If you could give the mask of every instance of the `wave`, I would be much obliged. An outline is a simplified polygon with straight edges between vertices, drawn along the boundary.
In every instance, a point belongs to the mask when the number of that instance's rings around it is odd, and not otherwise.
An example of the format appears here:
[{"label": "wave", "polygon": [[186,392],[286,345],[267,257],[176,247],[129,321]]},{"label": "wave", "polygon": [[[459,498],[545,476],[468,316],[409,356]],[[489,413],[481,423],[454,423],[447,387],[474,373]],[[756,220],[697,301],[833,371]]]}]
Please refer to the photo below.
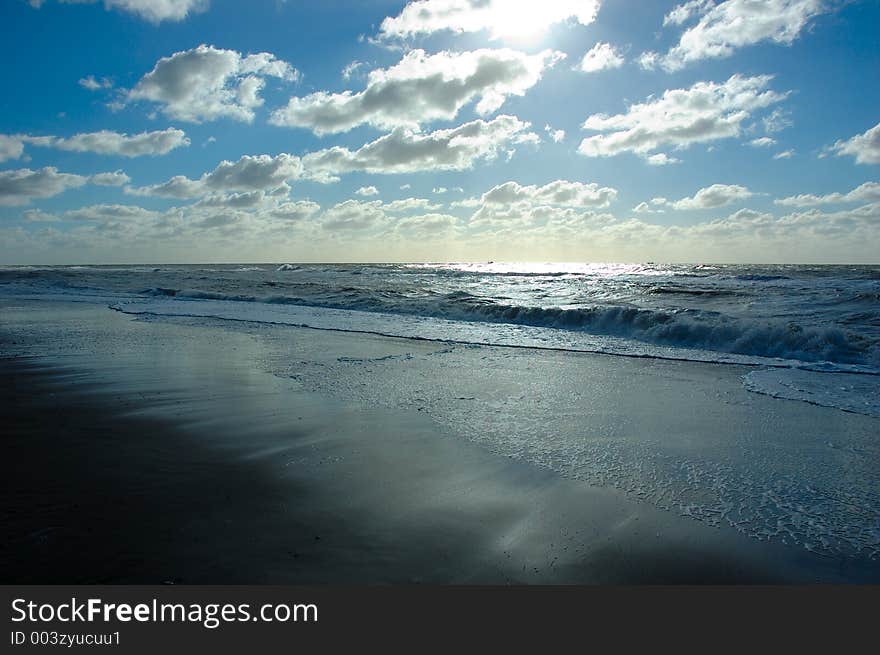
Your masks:
[{"label": "wave", "polygon": [[840,327],[806,327],[790,321],[773,322],[730,318],[718,312],[694,310],[660,310],[613,304],[571,308],[530,306],[507,304],[461,291],[415,297],[389,290],[378,292],[355,287],[345,287],[318,297],[276,295],[259,297],[248,295],[160,288],[145,290],[144,294],[185,299],[282,304],[379,313],[408,315],[457,321],[496,323],[582,332],[594,335],[620,337],[660,346],[711,351],[738,355],[799,360],[805,362],[830,362],[880,367],[880,349],[877,342]]},{"label": "wave", "polygon": [[695,296],[716,297],[738,295],[742,294],[736,290],[714,289],[686,288],[678,287],[661,287],[651,287],[648,291],[649,294],[658,295],[678,295]]},{"label": "wave", "polygon": [[787,280],[792,279],[788,276],[782,275],[750,274],[742,274],[734,276],[737,280],[746,281],[770,281]]}]

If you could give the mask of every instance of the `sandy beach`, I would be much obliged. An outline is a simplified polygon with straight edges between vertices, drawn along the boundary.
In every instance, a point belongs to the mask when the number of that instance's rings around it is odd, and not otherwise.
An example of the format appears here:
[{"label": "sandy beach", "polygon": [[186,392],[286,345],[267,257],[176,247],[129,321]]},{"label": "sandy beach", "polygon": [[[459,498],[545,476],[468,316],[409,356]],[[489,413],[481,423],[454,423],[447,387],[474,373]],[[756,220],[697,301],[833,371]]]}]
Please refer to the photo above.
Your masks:
[{"label": "sandy beach", "polygon": [[[567,382],[574,375],[594,400],[588,408],[567,401],[568,417],[552,409],[546,421],[605,431],[613,440],[668,435],[673,450],[683,453],[722,451],[735,432],[786,430],[799,440],[792,448],[818,448],[824,434],[845,432],[869,442],[876,419],[753,394],[742,389],[738,367],[433,343],[289,327],[140,319],[93,304],[4,299],[0,329],[4,479],[0,576],[5,582],[146,583],[726,583],[867,582],[880,580],[880,563],[865,556],[833,557],[775,538],[761,541],[727,525],[692,516],[624,486],[620,470],[601,485],[584,478],[585,469],[562,470],[537,449],[515,457],[504,449],[527,447],[490,438],[495,431],[508,434],[505,403],[542,401],[527,385],[540,379],[550,402],[554,375]],[[493,411],[469,410],[471,429],[464,429],[451,407],[471,404]]]}]

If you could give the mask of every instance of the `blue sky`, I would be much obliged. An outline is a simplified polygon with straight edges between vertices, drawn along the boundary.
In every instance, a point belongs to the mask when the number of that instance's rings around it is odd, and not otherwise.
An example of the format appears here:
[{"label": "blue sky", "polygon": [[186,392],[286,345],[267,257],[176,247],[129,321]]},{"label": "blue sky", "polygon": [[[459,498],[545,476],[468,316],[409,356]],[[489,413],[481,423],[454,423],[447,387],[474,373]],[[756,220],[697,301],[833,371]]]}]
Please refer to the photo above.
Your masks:
[{"label": "blue sky", "polygon": [[3,97],[0,101],[0,263],[467,260],[880,262],[880,48],[876,36],[880,4],[870,0],[699,0],[645,3],[632,0],[547,0],[541,3],[495,0],[342,1],[216,0],[7,0],[2,6]]}]

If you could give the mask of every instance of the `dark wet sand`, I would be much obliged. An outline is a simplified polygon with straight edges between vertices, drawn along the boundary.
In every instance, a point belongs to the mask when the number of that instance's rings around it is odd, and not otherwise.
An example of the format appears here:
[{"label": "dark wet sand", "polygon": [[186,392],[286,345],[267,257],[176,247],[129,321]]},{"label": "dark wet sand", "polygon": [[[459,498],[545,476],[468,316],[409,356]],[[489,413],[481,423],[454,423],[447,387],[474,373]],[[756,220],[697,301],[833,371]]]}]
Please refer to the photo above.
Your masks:
[{"label": "dark wet sand", "polygon": [[[7,583],[514,583],[750,583],[871,581],[876,575],[800,551],[751,540],[732,530],[714,528],[634,501],[614,490],[591,487],[528,464],[497,456],[442,432],[422,414],[360,407],[301,391],[293,382],[259,371],[260,344],[247,335],[207,327],[141,322],[96,306],[56,307],[52,319],[75,334],[114,334],[98,345],[48,357],[6,357],[0,361],[0,415],[4,488],[0,500],[0,581]],[[291,329],[292,338],[314,342],[316,350],[333,347],[333,340],[362,338]],[[0,344],[8,352],[27,326],[20,317],[0,325]],[[33,340],[41,339],[36,321],[27,332]]]}]

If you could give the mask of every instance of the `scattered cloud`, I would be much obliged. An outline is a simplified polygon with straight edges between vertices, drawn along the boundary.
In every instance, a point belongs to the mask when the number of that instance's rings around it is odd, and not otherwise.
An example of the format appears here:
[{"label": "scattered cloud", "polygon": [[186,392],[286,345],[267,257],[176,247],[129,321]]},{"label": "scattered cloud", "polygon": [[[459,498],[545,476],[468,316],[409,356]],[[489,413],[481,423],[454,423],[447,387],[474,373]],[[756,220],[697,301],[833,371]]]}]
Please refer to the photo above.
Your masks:
[{"label": "scattered cloud", "polygon": [[830,10],[830,4],[824,0],[726,0],[718,4],[707,2],[691,1],[675,7],[664,19],[664,25],[681,25],[698,16],[700,20],[682,34],[678,43],[664,55],[649,53],[641,62],[650,66],[658,64],[667,71],[677,71],[697,61],[730,57],[737,49],[767,41],[782,45],[791,45],[810,24],[812,20]]},{"label": "scattered cloud", "polygon": [[370,173],[394,174],[444,170],[469,170],[479,160],[494,160],[500,152],[512,152],[516,144],[537,142],[538,136],[528,131],[530,124],[513,116],[501,115],[489,121],[478,119],[453,128],[424,133],[401,127],[353,151],[345,147],[337,146],[307,154],[301,158],[306,177],[326,182],[334,181],[342,174],[358,171]]},{"label": "scattered cloud", "polygon": [[127,188],[126,192],[135,195],[154,196],[184,199],[201,197],[214,192],[226,193],[234,191],[246,192],[271,190],[281,188],[287,191],[286,181],[300,178],[302,174],[302,163],[298,157],[283,153],[273,157],[268,155],[244,156],[235,162],[224,160],[212,171],[195,180],[182,176],[175,176],[164,183],[142,187]]},{"label": "scattered cloud", "polygon": [[233,50],[220,49],[204,44],[190,50],[177,52],[158,61],[152,71],[146,74],[126,96],[129,101],[145,100],[159,104],[161,111],[168,116],[180,120],[199,123],[225,117],[244,122],[251,122],[254,118],[254,109],[264,104],[260,94],[267,76],[287,81],[296,81],[301,74],[289,64],[268,53],[243,55]]},{"label": "scattered cloud", "polygon": [[113,87],[113,82],[110,78],[104,77],[99,80],[92,75],[88,76],[77,81],[79,85],[91,91],[96,91],[102,89],[109,89]]},{"label": "scattered cloud", "polygon": [[365,196],[374,196],[379,194],[379,192],[375,186],[364,186],[366,187],[361,187],[356,191],[356,195]]},{"label": "scattered cloud", "polygon": [[617,190],[609,187],[601,187],[595,183],[586,183],[556,180],[543,186],[531,185],[523,186],[514,181],[509,181],[494,187],[481,196],[480,201],[483,205],[509,205],[519,203],[526,203],[533,206],[546,205],[581,208],[586,207],[606,207],[617,198]]},{"label": "scattered cloud", "polygon": [[779,205],[801,207],[814,206],[826,204],[867,203],[880,202],[880,182],[866,182],[846,193],[835,192],[827,195],[804,194],[778,199],[774,202]]},{"label": "scattered cloud", "polygon": [[555,143],[559,143],[564,141],[566,133],[563,129],[553,129],[549,124],[545,126],[545,130],[549,136]]},{"label": "scattered cloud", "polygon": [[880,164],[880,123],[863,133],[846,140],[838,141],[830,147],[830,151],[835,153],[838,156],[853,156],[857,164]]},{"label": "scattered cloud", "polygon": [[[663,147],[682,149],[696,143],[703,143],[738,136],[742,131],[742,124],[754,112],[782,101],[788,95],[767,89],[772,76],[765,75],[752,77],[734,75],[723,83],[699,82],[686,89],[666,90],[659,99],[651,97],[644,103],[630,105],[626,113],[616,115],[594,114],[587,118],[582,128],[602,133],[584,139],[578,148],[581,154],[591,157],[613,156],[625,152],[634,153],[647,159],[655,155],[656,150]],[[663,156],[650,163],[672,163],[665,153],[656,153]]]},{"label": "scattered cloud", "polygon": [[[149,22],[157,24],[163,21],[180,21],[186,18],[191,14],[204,11],[208,8],[210,0],[102,0],[106,10],[116,9],[131,13]],[[57,0],[64,4],[94,4],[100,0]],[[39,8],[49,0],[28,0],[31,7]]]},{"label": "scattered cloud", "polygon": [[0,162],[21,158],[23,153],[24,145],[21,137],[14,135],[4,135],[0,134]]},{"label": "scattered cloud", "polygon": [[788,128],[793,125],[789,112],[781,107],[777,107],[761,120],[766,134],[772,134]]},{"label": "scattered cloud", "polygon": [[128,181],[128,177],[122,171],[86,176],[59,172],[54,166],[35,170],[27,168],[21,169],[0,171],[0,206],[15,206],[29,204],[32,200],[52,197],[70,189],[80,187],[90,183],[117,186]]},{"label": "scattered cloud", "polygon": [[123,186],[127,184],[131,181],[131,178],[121,170],[116,170],[118,171],[92,175],[89,179],[91,183],[101,186]]},{"label": "scattered cloud", "polygon": [[70,137],[20,135],[16,137],[25,143],[36,146],[75,152],[88,152],[103,155],[112,155],[130,157],[163,155],[179,147],[190,146],[190,141],[184,131],[174,128],[170,128],[163,130],[146,132],[130,135],[107,130],[89,133],[76,134]]},{"label": "scattered cloud", "polygon": [[585,54],[578,66],[576,69],[586,73],[595,72],[607,69],[612,69],[621,67],[625,61],[623,56],[611,44],[599,42]]},{"label": "scattered cloud", "polygon": [[714,209],[726,206],[736,202],[750,198],[755,194],[745,187],[740,185],[714,184],[699,190],[691,197],[686,197],[676,201],[670,201],[664,198],[656,198],[651,201],[653,205],[665,205],[677,210],[697,210]]},{"label": "scattered cloud", "polygon": [[709,11],[714,5],[714,0],[690,0],[674,7],[664,18],[663,26],[676,25],[681,25],[696,16],[702,15]]},{"label": "scattered cloud", "polygon": [[407,4],[398,16],[385,18],[380,27],[380,38],[405,38],[445,31],[457,33],[469,33],[488,30],[491,38],[520,37],[542,32],[555,23],[571,20],[587,26],[595,20],[601,0],[544,0],[540,2],[523,2],[519,0],[413,0]]},{"label": "scattered cloud", "polygon": [[792,148],[787,150],[776,153],[773,157],[774,160],[779,160],[792,158],[795,154],[795,152]]},{"label": "scattered cloud", "polygon": [[342,69],[341,74],[344,80],[349,80],[358,73],[360,69],[367,65],[366,63],[358,60],[353,60]]},{"label": "scattered cloud", "polygon": [[509,49],[482,49],[468,52],[445,51],[430,55],[422,50],[409,51],[394,67],[370,71],[364,91],[335,93],[318,92],[302,97],[292,97],[286,106],[271,113],[270,122],[275,125],[307,128],[320,135],[347,131],[359,125],[368,124],[378,128],[415,127],[425,122],[454,119],[462,107],[475,99],[477,114],[486,115],[500,108],[509,96],[521,96],[541,79],[543,71],[564,57],[562,53],[546,50],[533,56]]},{"label": "scattered cloud", "polygon": [[758,148],[763,148],[772,146],[776,144],[776,140],[773,138],[764,136],[754,139],[749,142],[750,146]]}]

